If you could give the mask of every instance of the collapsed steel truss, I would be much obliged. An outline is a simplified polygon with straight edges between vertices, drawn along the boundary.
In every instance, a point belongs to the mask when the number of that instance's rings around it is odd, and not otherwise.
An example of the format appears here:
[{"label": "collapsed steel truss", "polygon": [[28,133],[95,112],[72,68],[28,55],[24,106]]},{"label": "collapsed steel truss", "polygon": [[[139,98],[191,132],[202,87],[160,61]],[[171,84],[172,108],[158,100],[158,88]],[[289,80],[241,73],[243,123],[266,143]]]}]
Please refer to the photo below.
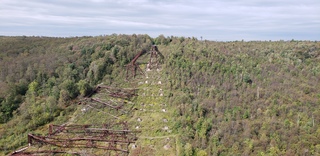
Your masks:
[{"label": "collapsed steel truss", "polygon": [[[83,104],[89,107],[97,109],[102,109],[100,108],[106,107],[110,108],[108,114],[116,118],[118,118],[115,116],[121,116],[119,115],[127,114],[132,108],[134,106],[130,101],[133,97],[138,96],[137,91],[139,89],[131,88],[119,88],[103,85],[99,85],[89,94],[82,100],[78,104]],[[92,97],[92,95],[97,93],[103,93],[109,96],[110,97],[117,98],[115,99],[106,99],[103,97]],[[131,107],[127,105],[132,104]],[[117,111],[112,111],[115,110]]]},{"label": "collapsed steel truss", "polygon": [[[103,149],[112,152],[116,152],[113,154],[118,154],[122,153],[124,155],[128,153],[128,147],[130,143],[134,143],[137,139],[136,134],[141,131],[135,131],[129,130],[126,122],[110,125],[105,124],[99,127],[92,125],[49,125],[49,132],[47,136],[43,136],[32,134],[28,134],[28,142],[29,146],[36,144],[46,145],[50,145],[62,148],[76,148],[80,149],[87,148]],[[52,151],[48,150],[44,151],[22,152],[28,148],[25,148],[14,152],[12,155],[31,155],[37,153],[68,153],[63,151]],[[75,152],[70,154],[78,155],[79,154]]]},{"label": "collapsed steel truss", "polygon": [[[77,152],[66,152],[71,150],[73,151],[77,151],[80,149],[90,148],[91,149],[101,149],[105,151],[107,155],[128,155],[129,151],[128,147],[130,143],[134,143],[137,139],[136,134],[141,131],[135,131],[129,130],[127,122],[119,122],[121,123],[110,124],[106,124],[98,126],[94,125],[69,125],[65,124],[61,125],[49,125],[48,135],[44,136],[33,134],[28,134],[28,142],[29,146],[16,151],[11,154],[16,156],[29,155],[66,154],[77,155],[81,155]],[[136,91],[138,89],[128,89],[118,88],[102,85],[98,85],[93,91],[93,92],[85,97],[85,101],[94,104],[98,103],[103,106],[107,106],[112,109],[117,110],[123,109],[123,106],[127,103],[126,100],[130,100],[132,97],[137,96]],[[40,150],[32,151],[27,149],[33,145],[38,145],[42,146],[45,145],[57,147],[61,150]],[[111,97],[123,99],[117,102],[110,100],[112,99],[107,100],[98,98],[97,97],[93,98],[92,95],[98,93],[106,93]],[[60,149],[70,149],[66,151]]]},{"label": "collapsed steel truss", "polygon": [[93,94],[98,93],[104,91],[106,91],[107,92],[109,96],[117,98],[125,99],[126,100],[130,100],[132,97],[137,96],[136,91],[137,93],[137,89],[125,88],[117,88],[109,86],[103,85],[98,85],[91,93],[86,96],[87,97],[91,97]]},{"label": "collapsed steel truss", "polygon": [[[150,56],[149,60],[147,64],[147,70],[150,70],[154,68],[158,69],[160,61],[161,61],[165,58],[164,57],[159,51],[156,45],[152,45],[154,46],[151,46],[151,50],[148,53]],[[136,62],[138,59],[138,58],[147,53],[146,51],[147,50],[142,50],[133,58],[131,62],[126,65],[126,80],[128,80],[129,75],[129,71],[131,71],[131,77],[135,78],[136,74],[136,72],[138,69],[143,76],[144,74],[144,72],[143,71]]]},{"label": "collapsed steel truss", "polygon": [[[59,154],[79,155],[82,153],[76,152],[68,152],[72,149],[81,149],[86,148],[97,149],[101,149],[108,151],[109,155],[128,155],[129,151],[128,147],[130,143],[134,143],[137,139],[136,134],[142,132],[129,130],[126,122],[119,123],[110,125],[105,124],[99,127],[92,125],[49,125],[49,131],[48,135],[44,136],[33,134],[28,134],[28,142],[29,146],[13,152],[11,155],[17,156]],[[99,85],[89,94],[85,98],[85,100],[94,103],[98,103],[118,111],[127,103],[126,100],[131,100],[131,97],[138,96],[136,93],[137,89],[121,89],[103,85]],[[150,70],[154,68],[158,68],[158,64],[164,58],[155,45],[151,47],[149,63],[147,65],[147,70]],[[130,63],[126,65],[127,70],[126,73],[126,79],[128,79],[130,70],[133,78],[136,76],[136,72],[138,69],[143,76],[145,74],[136,62],[138,58],[146,53],[146,50],[141,50]],[[98,98],[92,98],[93,94],[99,93],[104,91],[111,97],[123,99],[123,100],[119,102],[105,101]],[[28,148],[35,144],[59,147],[59,150],[44,150],[28,151]],[[61,150],[63,149],[70,149],[67,151]]]},{"label": "collapsed steel truss", "polygon": [[65,154],[79,156],[82,154],[75,152],[70,152],[55,150],[44,150],[40,151],[34,151],[28,152],[16,151],[10,155],[15,156],[26,156],[41,155],[46,155],[50,154],[51,156],[51,154],[58,155],[58,154],[65,155]]},{"label": "collapsed steel truss", "polygon": [[143,50],[141,51],[135,56],[131,62],[126,65],[126,78],[128,81],[129,74],[129,72],[130,70],[133,78],[136,76],[136,72],[138,69],[143,76],[144,74],[144,73],[137,63],[136,62],[138,58],[146,53],[146,50]]},{"label": "collapsed steel truss", "polygon": [[151,48],[150,52],[148,53],[150,53],[150,57],[149,61],[147,65],[147,70],[150,70],[155,68],[156,69],[160,68],[159,67],[160,60],[161,62],[164,58],[164,57],[159,51],[156,45],[153,45]]}]

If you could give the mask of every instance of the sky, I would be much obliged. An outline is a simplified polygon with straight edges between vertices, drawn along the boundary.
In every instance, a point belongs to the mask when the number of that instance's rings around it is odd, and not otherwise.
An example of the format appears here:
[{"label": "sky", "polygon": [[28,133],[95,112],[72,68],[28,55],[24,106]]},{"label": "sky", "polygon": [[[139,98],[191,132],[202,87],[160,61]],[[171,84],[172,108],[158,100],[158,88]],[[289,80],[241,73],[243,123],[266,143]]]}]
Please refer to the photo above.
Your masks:
[{"label": "sky", "polygon": [[147,34],[152,37],[156,37],[160,35],[169,36],[195,37],[199,39],[203,39],[217,41],[228,41],[243,40],[247,41],[258,40],[303,40],[320,41],[320,0],[0,0],[0,36],[43,36],[62,37],[85,36],[94,36],[116,34]]}]

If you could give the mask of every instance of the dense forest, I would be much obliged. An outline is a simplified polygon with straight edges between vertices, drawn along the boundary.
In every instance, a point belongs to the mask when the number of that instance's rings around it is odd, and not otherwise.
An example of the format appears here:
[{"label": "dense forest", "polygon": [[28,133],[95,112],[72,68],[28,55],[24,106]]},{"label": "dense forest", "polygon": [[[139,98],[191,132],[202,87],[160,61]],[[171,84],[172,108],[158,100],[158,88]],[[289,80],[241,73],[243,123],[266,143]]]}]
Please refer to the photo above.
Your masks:
[{"label": "dense forest", "polygon": [[[0,37],[0,155],[6,155],[14,150],[27,144],[27,133],[34,133],[42,134],[46,132],[46,126],[51,123],[60,124],[68,122],[81,107],[77,104],[79,100],[90,92],[99,84],[130,87],[138,81],[139,77],[126,80],[126,66],[135,56],[138,52],[145,49],[149,50],[152,45],[156,45],[164,57],[161,74],[163,78],[165,94],[162,100],[166,102],[171,112],[167,119],[172,122],[172,132],[176,137],[173,155],[271,155],[320,155],[320,42],[314,41],[244,41],[222,42],[202,40],[192,37],[166,37],[162,35],[155,38],[145,35],[123,35],[113,34],[104,36],[59,38],[47,37]],[[141,57],[140,67],[144,70],[146,57]],[[160,153],[141,153],[139,155],[157,155]],[[133,102],[142,101],[137,97]],[[128,115],[121,119],[133,117]]]}]

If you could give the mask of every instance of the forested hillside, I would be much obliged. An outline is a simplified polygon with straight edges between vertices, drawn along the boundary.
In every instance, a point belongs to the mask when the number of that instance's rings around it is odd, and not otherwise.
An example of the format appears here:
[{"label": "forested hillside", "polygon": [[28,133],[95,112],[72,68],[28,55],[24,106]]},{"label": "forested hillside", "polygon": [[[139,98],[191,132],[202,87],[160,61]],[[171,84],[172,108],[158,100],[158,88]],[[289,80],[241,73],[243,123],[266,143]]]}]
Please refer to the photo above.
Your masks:
[{"label": "forested hillside", "polygon": [[[165,115],[153,113],[122,115],[118,120],[127,120],[131,123],[135,124],[130,118],[142,116],[152,115],[156,117],[167,118],[171,134],[165,134],[157,130],[147,133],[147,129],[152,129],[154,124],[146,124],[141,135],[153,135],[159,138],[166,136],[174,137],[174,141],[169,141],[171,149],[167,152],[173,155],[320,155],[320,42],[308,41],[254,41],[250,42],[238,41],[228,42],[204,41],[193,38],[160,36],[156,38],[152,38],[147,35],[120,35],[115,34],[107,36],[58,38],[44,37],[0,37],[0,155],[8,154],[14,150],[27,144],[27,133],[45,134],[49,123],[59,124],[70,123],[88,123],[87,117],[93,122],[101,119],[102,114],[92,112],[86,114],[80,119],[75,120],[76,115],[82,107],[79,103],[84,96],[89,94],[97,85],[102,84],[110,86],[149,89],[152,94],[164,89],[164,96],[147,99],[141,96],[133,99],[132,103],[139,103],[137,107],[147,102],[159,105],[165,103],[168,111]],[[149,50],[152,45],[156,45],[164,57],[161,67],[161,72],[152,76],[159,76],[160,87],[141,85],[141,81],[146,81],[145,77],[140,75],[135,78],[126,79],[126,66],[140,50]],[[147,148],[138,152],[134,150],[128,155],[158,155],[162,153],[151,148]],[[145,60],[150,56],[143,56],[138,59],[141,69],[146,70]],[[149,141],[141,141],[142,145]]]}]

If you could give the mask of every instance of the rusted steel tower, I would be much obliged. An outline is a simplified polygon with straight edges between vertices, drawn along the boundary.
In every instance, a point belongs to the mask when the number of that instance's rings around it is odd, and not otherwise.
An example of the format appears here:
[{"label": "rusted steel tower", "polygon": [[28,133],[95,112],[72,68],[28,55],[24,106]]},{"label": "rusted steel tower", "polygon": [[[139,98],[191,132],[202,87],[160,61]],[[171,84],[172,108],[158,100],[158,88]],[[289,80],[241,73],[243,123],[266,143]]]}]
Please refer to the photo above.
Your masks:
[{"label": "rusted steel tower", "polygon": [[150,57],[149,61],[147,65],[147,70],[155,69],[159,69],[159,64],[164,58],[164,57],[159,51],[156,45],[153,45],[151,48],[151,49],[149,53],[150,53]]},{"label": "rusted steel tower", "polygon": [[147,69],[145,70],[149,71],[153,69],[159,69],[159,64],[163,61],[164,57],[159,51],[156,45],[152,45],[151,48],[152,49],[148,52],[145,50],[143,50],[137,54],[131,62],[126,65],[127,69],[126,73],[126,77],[127,81],[129,77],[129,72],[131,72],[131,77],[134,78],[135,78],[136,74],[136,72],[138,69],[143,76],[144,74],[144,72],[143,71],[136,62],[138,59],[140,57],[145,54],[150,54],[150,56],[149,60],[147,64]]},{"label": "rusted steel tower", "polygon": [[136,76],[136,72],[138,69],[143,76],[144,74],[144,73],[137,63],[136,62],[138,58],[146,53],[146,50],[143,50],[139,52],[134,58],[131,62],[126,65],[126,78],[128,81],[129,73],[127,72],[131,71],[132,75],[130,75],[134,78]]}]

